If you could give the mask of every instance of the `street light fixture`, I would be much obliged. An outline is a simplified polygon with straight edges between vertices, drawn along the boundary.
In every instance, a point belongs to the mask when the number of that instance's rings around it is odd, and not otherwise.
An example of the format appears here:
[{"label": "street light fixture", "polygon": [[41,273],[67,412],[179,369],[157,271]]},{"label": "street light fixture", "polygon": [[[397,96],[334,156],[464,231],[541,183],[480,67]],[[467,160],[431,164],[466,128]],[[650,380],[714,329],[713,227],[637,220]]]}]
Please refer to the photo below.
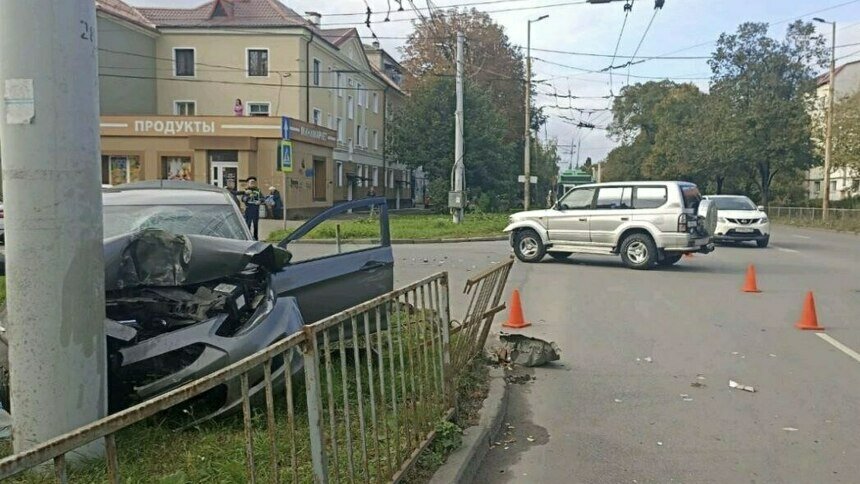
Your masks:
[{"label": "street light fixture", "polygon": [[531,63],[530,46],[531,24],[546,19],[550,15],[542,15],[536,19],[527,21],[527,55],[526,59],[527,69],[526,76],[525,99],[524,154],[524,210],[529,210],[530,202],[530,186],[531,182],[530,169],[530,105],[531,83]]},{"label": "street light fixture", "polygon": [[822,220],[828,220],[828,215],[830,192],[830,174],[832,150],[832,129],[834,110],[835,59],[836,37],[836,22],[829,22],[824,19],[816,16],[813,21],[825,24],[830,24],[832,28],[831,56],[828,89],[828,104],[826,120],[825,147],[824,176],[823,181],[824,187],[822,195]]}]

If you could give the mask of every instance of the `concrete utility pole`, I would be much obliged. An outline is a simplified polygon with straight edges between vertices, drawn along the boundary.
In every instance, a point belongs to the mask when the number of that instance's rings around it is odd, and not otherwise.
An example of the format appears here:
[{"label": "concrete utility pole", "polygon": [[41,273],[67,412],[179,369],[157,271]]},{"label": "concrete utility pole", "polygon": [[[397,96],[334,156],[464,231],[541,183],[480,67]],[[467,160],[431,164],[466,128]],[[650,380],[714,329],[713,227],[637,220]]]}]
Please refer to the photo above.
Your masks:
[{"label": "concrete utility pole", "polygon": [[832,28],[832,36],[831,57],[828,88],[828,104],[826,120],[825,151],[822,210],[822,219],[826,221],[828,219],[828,215],[830,192],[830,176],[832,149],[832,127],[834,112],[835,61],[836,35],[836,22],[828,22],[821,18],[813,18],[816,22],[831,24]]},{"label": "concrete utility pole", "polygon": [[544,15],[536,19],[527,21],[527,46],[526,69],[525,95],[524,98],[525,105],[524,130],[524,210],[529,210],[530,204],[530,186],[531,182],[530,169],[530,105],[531,83],[531,61],[530,48],[531,24],[542,20],[548,18],[548,15]]},{"label": "concrete utility pole", "polygon": [[[99,157],[99,110],[95,5],[92,0],[0,0],[0,136],[5,210],[7,297],[11,406],[14,452],[20,452],[106,415],[106,381],[103,231]],[[101,440],[67,455],[71,458],[97,457],[104,451]]]},{"label": "concrete utility pole", "polygon": [[[464,196],[465,184],[464,147],[463,130],[464,132],[463,95],[464,60],[463,56],[464,34],[458,31],[457,36],[456,65],[456,100],[455,123],[455,151],[454,174],[454,185],[453,190]],[[464,209],[462,204],[453,210],[453,223],[458,224],[464,220]]]}]

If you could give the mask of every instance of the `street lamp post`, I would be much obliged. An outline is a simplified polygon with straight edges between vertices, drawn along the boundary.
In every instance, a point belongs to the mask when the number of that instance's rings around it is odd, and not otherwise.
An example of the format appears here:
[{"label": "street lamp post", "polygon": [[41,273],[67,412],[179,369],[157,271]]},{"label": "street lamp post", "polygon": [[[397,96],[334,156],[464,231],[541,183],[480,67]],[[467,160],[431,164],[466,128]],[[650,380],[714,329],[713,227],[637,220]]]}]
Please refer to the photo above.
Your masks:
[{"label": "street lamp post", "polygon": [[830,24],[832,28],[831,56],[828,87],[828,105],[826,119],[825,148],[824,174],[823,185],[824,183],[822,206],[822,220],[828,220],[828,215],[830,192],[830,176],[832,149],[832,128],[834,112],[835,59],[836,33],[836,22],[829,22],[821,18],[816,17],[813,20],[820,23]]},{"label": "street lamp post", "polygon": [[529,210],[530,202],[530,111],[531,75],[530,37],[531,31],[531,24],[545,19],[550,15],[544,15],[534,20],[528,20],[527,25],[527,50],[526,65],[525,102],[524,151],[524,210]]}]

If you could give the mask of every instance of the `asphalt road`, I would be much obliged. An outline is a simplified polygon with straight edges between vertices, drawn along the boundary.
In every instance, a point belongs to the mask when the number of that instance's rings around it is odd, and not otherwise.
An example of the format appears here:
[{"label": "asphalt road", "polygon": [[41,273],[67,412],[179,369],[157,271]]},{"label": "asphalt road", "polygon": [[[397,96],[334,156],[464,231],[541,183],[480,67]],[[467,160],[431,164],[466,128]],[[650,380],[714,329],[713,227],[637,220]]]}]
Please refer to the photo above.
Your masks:
[{"label": "asphalt road", "polygon": [[[807,289],[815,292],[819,319],[829,336],[860,352],[860,237],[821,231],[777,227],[769,249],[723,247],[708,255],[697,255],[672,268],[643,272],[624,269],[616,258],[578,256],[567,262],[516,263],[507,289],[520,288],[529,328],[521,332],[555,341],[564,352],[559,363],[531,370],[537,380],[513,386],[507,420],[513,428],[489,454],[476,483],[575,483],[803,483],[858,482],[860,470],[860,363],[814,334],[794,329]],[[508,257],[510,250],[505,242],[395,247],[397,286],[439,270],[448,270],[452,276],[452,303],[455,318],[464,310],[456,294],[470,273]],[[760,294],[740,293],[745,271],[749,263],[757,265]],[[727,388],[729,378],[756,388],[755,394]]]}]

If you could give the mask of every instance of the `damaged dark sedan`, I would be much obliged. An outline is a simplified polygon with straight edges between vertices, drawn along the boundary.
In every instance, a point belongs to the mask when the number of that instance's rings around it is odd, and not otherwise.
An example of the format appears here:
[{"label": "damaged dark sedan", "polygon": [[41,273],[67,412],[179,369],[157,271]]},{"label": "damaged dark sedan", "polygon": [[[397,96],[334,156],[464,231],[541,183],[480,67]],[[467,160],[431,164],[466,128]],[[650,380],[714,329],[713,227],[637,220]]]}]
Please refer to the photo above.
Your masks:
[{"label": "damaged dark sedan", "polygon": [[[308,221],[277,245],[253,240],[230,193],[221,189],[190,182],[142,182],[104,190],[106,320],[105,325],[108,347],[110,408],[112,412],[170,390],[244,358],[301,329],[305,325],[393,290],[393,260],[388,229],[387,208],[384,199],[372,198],[335,206]],[[347,211],[377,208],[380,233],[378,244],[327,251],[316,246],[302,246],[296,258],[290,245],[325,222]],[[216,401],[214,416],[235,408],[241,402],[238,381],[215,389],[209,399]],[[273,361],[275,378],[300,370],[301,360],[288,363]],[[261,376],[252,382],[251,394],[262,389]]]}]

